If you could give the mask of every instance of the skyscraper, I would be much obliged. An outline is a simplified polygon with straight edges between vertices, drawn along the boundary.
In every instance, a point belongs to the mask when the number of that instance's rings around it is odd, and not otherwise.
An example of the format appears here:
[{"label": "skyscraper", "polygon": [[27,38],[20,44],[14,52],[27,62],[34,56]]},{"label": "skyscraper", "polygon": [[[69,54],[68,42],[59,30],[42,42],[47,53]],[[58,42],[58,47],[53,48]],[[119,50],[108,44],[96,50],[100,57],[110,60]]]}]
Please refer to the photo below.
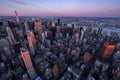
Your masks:
[{"label": "skyscraper", "polygon": [[[27,39],[29,36],[28,42],[29,42],[29,46],[32,46],[30,44],[36,45],[36,39],[34,33],[32,31],[28,31],[26,32],[27,34]],[[29,41],[31,38],[32,43],[30,43]]]},{"label": "skyscraper", "polygon": [[29,30],[28,22],[24,22],[25,27],[26,31]]},{"label": "skyscraper", "polygon": [[58,25],[60,25],[60,19],[58,19]]},{"label": "skyscraper", "polygon": [[101,53],[102,57],[104,58],[112,54],[113,50],[115,49],[115,45],[111,45],[107,43],[104,43],[102,48]]},{"label": "skyscraper", "polygon": [[40,41],[42,41],[42,31],[43,33],[42,23],[39,21],[38,21],[34,23],[35,25],[35,30],[38,34]]},{"label": "skyscraper", "polygon": [[12,44],[16,42],[16,41],[12,32],[10,28],[8,27],[6,27],[6,29],[10,43]]},{"label": "skyscraper", "polygon": [[52,27],[55,27],[55,23],[53,19],[52,22]]},{"label": "skyscraper", "polygon": [[32,55],[34,56],[35,55],[35,51],[34,47],[36,46],[36,40],[34,35],[33,32],[29,31],[27,31],[27,37],[28,41],[31,54]]},{"label": "skyscraper", "polygon": [[16,10],[15,9],[16,19],[17,23],[19,23],[19,18]]},{"label": "skyscraper", "polygon": [[54,20],[52,20],[52,25],[50,29],[50,30],[52,33],[53,41],[55,38],[56,34],[56,30]]},{"label": "skyscraper", "polygon": [[31,79],[33,79],[37,76],[33,67],[30,55],[28,50],[24,48],[22,48],[20,49],[21,53],[21,56],[23,60],[26,67],[28,73]]},{"label": "skyscraper", "polygon": [[84,35],[84,31],[82,30],[81,29],[81,33],[80,40],[82,41]]},{"label": "skyscraper", "polygon": [[101,35],[102,31],[102,28],[100,27],[99,26],[97,34],[100,35]]}]

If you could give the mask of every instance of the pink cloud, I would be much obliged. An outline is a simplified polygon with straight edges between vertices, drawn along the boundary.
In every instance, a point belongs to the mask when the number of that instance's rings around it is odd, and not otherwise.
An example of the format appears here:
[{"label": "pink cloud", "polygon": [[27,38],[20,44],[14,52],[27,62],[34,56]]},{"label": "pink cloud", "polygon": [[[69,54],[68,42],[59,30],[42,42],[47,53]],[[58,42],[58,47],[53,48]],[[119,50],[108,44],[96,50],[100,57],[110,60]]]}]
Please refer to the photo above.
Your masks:
[{"label": "pink cloud", "polygon": [[8,1],[18,4],[27,4],[25,2],[18,0],[8,0]]}]

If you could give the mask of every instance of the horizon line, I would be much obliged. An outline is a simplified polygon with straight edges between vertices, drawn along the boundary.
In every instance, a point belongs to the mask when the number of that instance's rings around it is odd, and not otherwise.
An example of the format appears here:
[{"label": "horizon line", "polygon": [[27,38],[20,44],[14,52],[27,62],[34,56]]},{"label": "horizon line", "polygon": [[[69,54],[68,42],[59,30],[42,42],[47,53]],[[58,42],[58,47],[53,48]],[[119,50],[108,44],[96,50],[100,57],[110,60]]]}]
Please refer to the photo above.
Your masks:
[{"label": "horizon line", "polygon": [[[53,16],[30,16],[32,15],[29,16],[23,15],[18,17],[78,17],[91,18],[120,18],[120,17],[116,16],[55,16],[57,15]],[[8,16],[4,15],[0,15],[0,17],[15,17],[15,15],[13,16],[6,15]]]}]

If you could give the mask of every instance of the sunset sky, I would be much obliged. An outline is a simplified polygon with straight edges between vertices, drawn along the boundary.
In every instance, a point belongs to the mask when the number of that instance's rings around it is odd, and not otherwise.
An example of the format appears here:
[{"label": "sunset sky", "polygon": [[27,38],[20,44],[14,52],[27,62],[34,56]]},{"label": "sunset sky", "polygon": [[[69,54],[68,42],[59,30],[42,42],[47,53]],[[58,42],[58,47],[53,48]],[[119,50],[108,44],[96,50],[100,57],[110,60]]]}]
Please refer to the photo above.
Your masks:
[{"label": "sunset sky", "polygon": [[15,15],[14,11],[17,10],[18,14],[18,15],[23,16],[75,16],[98,17],[120,17],[120,0],[0,0],[0,16],[13,16]]}]

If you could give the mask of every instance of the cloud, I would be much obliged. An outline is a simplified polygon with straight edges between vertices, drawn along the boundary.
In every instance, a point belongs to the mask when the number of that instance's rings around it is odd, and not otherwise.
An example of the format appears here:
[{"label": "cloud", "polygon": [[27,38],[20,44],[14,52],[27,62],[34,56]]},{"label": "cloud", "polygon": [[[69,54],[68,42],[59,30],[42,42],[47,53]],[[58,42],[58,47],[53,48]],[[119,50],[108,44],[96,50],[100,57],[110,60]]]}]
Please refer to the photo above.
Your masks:
[{"label": "cloud", "polygon": [[23,4],[21,5],[27,4],[25,2],[18,0],[8,0],[8,1],[18,4]]}]

